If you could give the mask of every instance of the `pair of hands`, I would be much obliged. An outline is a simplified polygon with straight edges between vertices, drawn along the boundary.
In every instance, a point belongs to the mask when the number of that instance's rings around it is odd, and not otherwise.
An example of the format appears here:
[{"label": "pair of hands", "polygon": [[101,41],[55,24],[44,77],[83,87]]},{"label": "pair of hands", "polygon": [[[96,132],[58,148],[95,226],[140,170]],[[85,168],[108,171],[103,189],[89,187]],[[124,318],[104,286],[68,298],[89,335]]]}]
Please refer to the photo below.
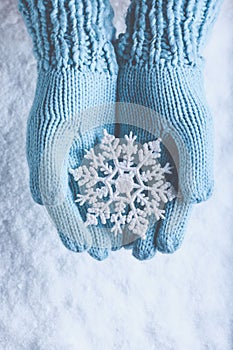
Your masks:
[{"label": "pair of hands", "polygon": [[[184,235],[186,223],[193,204],[208,198],[212,191],[213,184],[212,163],[213,148],[212,131],[212,119],[205,100],[200,52],[218,11],[221,1],[217,0],[188,6],[178,3],[174,10],[166,0],[161,8],[160,3],[132,1],[126,18],[127,30],[120,38],[117,47],[119,62],[119,73],[112,41],[113,30],[111,5],[107,1],[86,3],[79,1],[68,1],[67,6],[62,2],[34,2],[30,0],[19,0],[20,8],[33,41],[35,55],[38,61],[38,78],[36,94],[28,122],[27,141],[27,156],[30,172],[30,185],[33,198],[38,203],[45,205],[65,245],[75,251],[87,250],[98,259],[106,258],[110,249],[118,249],[122,244],[110,234],[102,233],[105,229],[101,223],[96,227],[85,227],[86,207],[75,202],[75,196],[80,192],[69,173],[69,168],[80,167],[86,152],[102,141],[103,129],[121,138],[133,129],[141,144],[147,142],[148,133],[156,137],[160,137],[167,148],[171,150],[171,158],[165,148],[161,155],[163,160],[173,158],[176,169],[171,179],[178,192],[177,198],[165,205],[165,219],[157,222],[153,217],[150,221],[146,240],[139,239],[132,243],[134,256],[140,259],[152,258],[157,249],[163,252],[172,252],[180,246]],[[116,101],[121,103],[122,108],[118,108]],[[142,106],[148,110],[141,113]],[[133,111],[130,106],[136,106]],[[148,22],[145,18],[149,14]],[[111,223],[107,229],[111,229]]]},{"label": "pair of hands", "polygon": [[[92,256],[100,260],[104,259],[111,249],[116,250],[124,244],[133,249],[133,255],[139,259],[149,259],[158,251],[169,253],[175,251],[182,242],[186,225],[193,203],[207,199],[211,192],[213,184],[212,179],[211,159],[213,150],[211,134],[212,130],[212,119],[203,99],[202,75],[200,69],[192,69],[188,67],[178,72],[170,68],[150,73],[143,69],[140,73],[131,67],[120,67],[118,75],[103,77],[97,74],[87,75],[84,85],[79,72],[74,70],[61,72],[51,71],[49,75],[39,75],[35,100],[28,120],[27,143],[27,156],[30,172],[30,187],[33,198],[37,203],[45,205],[55,225],[64,244],[70,249],[77,252],[88,250]],[[100,224],[96,227],[85,227],[87,208],[75,202],[75,196],[79,193],[80,189],[70,174],[70,170],[78,167],[82,164],[86,151],[101,143],[104,129],[120,138],[134,130],[138,142],[142,144],[149,141],[148,137],[161,137],[164,144],[162,155],[163,162],[173,163],[174,170],[170,181],[177,189],[177,198],[165,205],[165,219],[158,221],[154,218],[150,219],[146,239],[136,238],[130,244],[125,238],[127,232],[121,237],[116,237],[111,232],[111,226]],[[183,78],[182,82],[185,93],[176,95],[177,87],[176,79]],[[103,99],[103,91],[107,92],[108,99]],[[126,84],[127,80],[133,79],[134,84]],[[71,74],[76,78],[71,80],[66,77]],[[79,92],[86,87],[84,94]],[[103,103],[96,107],[97,101]],[[122,102],[116,104],[116,99]]]}]

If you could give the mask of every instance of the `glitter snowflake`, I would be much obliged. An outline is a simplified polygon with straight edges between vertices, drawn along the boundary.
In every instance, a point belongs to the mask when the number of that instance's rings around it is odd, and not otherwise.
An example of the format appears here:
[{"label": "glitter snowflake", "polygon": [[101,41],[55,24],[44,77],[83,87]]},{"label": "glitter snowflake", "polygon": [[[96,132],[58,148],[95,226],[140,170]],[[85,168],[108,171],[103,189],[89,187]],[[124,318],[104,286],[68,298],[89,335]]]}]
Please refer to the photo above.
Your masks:
[{"label": "glitter snowflake", "polygon": [[163,168],[158,160],[161,156],[160,139],[146,143],[142,145],[136,143],[136,137],[131,132],[129,136],[125,135],[124,139],[119,139],[104,130],[104,136],[99,146],[99,150],[91,148],[85,156],[87,164],[82,165],[76,169],[70,169],[70,172],[78,183],[81,193],[77,194],[76,202],[81,205],[88,204],[85,226],[92,225],[97,225],[100,221],[104,226],[109,219],[111,223],[111,230],[115,235],[122,234],[124,226],[128,223],[128,230],[144,239],[145,239],[150,217],[154,215],[157,220],[164,218],[165,212],[162,205],[175,198],[175,192],[173,186],[166,179],[165,174],[171,174],[171,168],[168,162]]}]

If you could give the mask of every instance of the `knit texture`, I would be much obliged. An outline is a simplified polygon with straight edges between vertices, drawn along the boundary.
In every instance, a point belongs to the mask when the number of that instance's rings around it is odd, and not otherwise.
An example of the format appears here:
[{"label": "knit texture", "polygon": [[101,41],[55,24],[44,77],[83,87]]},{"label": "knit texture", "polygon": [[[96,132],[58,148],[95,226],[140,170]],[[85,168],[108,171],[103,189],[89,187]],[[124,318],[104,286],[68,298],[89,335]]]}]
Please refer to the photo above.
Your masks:
[{"label": "knit texture", "polygon": [[121,62],[129,62],[130,64],[145,65],[153,68],[156,63],[175,66],[187,65],[195,65],[199,64],[203,50],[216,18],[223,0],[132,0],[126,18],[127,32],[119,36],[118,52]]},{"label": "knit texture", "polygon": [[83,72],[97,71],[101,72],[106,71],[115,72],[115,67],[113,49],[108,40],[113,34],[113,31],[106,31],[105,26],[106,18],[106,13],[110,16],[108,22],[111,21],[112,13],[110,6],[106,0],[83,0],[79,1],[75,0],[19,0],[19,8],[25,20],[29,32],[32,38],[35,57],[37,58],[39,68],[47,70],[52,67],[56,69],[72,66]]},{"label": "knit texture", "polygon": [[[110,40],[115,30],[109,31],[104,27],[110,25],[112,14],[112,9],[106,0],[97,1],[51,0],[19,0],[19,7],[33,41],[34,52],[38,63],[38,75],[37,86],[33,105],[29,116],[27,132],[27,156],[30,172],[30,186],[33,199],[40,204],[44,204],[51,218],[55,224],[62,240],[66,247],[74,251],[79,252],[86,250],[94,257],[99,260],[106,258],[111,247],[111,240],[106,232],[99,227],[87,229],[83,223],[86,213],[74,200],[74,190],[69,175],[69,168],[81,164],[85,151],[95,146],[100,140],[104,128],[114,133],[115,112],[111,105],[116,99],[116,90],[117,68],[114,50]],[[105,18],[109,14],[107,25]]]},{"label": "knit texture", "polygon": [[118,101],[132,103],[150,108],[154,111],[154,122],[161,125],[162,137],[171,136],[176,146],[178,155],[178,175],[179,193],[178,198],[166,206],[165,219],[158,223],[151,224],[146,241],[138,240],[133,246],[133,255],[140,259],[147,259],[152,257],[158,248],[161,252],[172,253],[180,246],[184,236],[184,232],[191,209],[193,203],[197,203],[209,198],[213,189],[213,121],[205,97],[203,79],[203,64],[202,51],[219,10],[222,0],[188,0],[184,1],[158,0],[132,0],[127,15],[126,21],[127,29],[125,34],[121,34],[117,42],[119,67],[118,86]]}]

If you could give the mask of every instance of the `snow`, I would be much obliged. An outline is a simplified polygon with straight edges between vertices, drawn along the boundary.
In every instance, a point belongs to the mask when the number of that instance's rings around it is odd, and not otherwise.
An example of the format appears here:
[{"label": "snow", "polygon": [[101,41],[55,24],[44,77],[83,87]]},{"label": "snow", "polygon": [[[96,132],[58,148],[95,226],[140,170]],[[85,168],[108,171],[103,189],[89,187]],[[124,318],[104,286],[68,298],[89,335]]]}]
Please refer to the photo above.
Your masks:
[{"label": "snow", "polygon": [[[207,98],[215,118],[215,193],[209,201],[195,206],[182,248],[173,255],[158,255],[150,261],[140,262],[132,257],[130,251],[123,249],[114,253],[105,261],[97,262],[87,254],[76,254],[69,251],[63,246],[44,208],[37,205],[31,199],[28,182],[28,170],[25,155],[25,134],[27,118],[34,94],[36,79],[36,65],[32,53],[32,45],[17,9],[16,0],[0,0],[0,78],[1,113],[0,122],[0,198],[0,238],[0,350],[101,350],[105,349],[142,350],[233,350],[232,332],[233,326],[233,255],[232,214],[233,204],[232,127],[232,83],[233,79],[232,64],[232,23],[233,7],[232,0],[226,0],[206,51],[206,82]],[[124,28],[123,20],[128,1],[113,0],[117,15],[115,21],[120,31]]]}]

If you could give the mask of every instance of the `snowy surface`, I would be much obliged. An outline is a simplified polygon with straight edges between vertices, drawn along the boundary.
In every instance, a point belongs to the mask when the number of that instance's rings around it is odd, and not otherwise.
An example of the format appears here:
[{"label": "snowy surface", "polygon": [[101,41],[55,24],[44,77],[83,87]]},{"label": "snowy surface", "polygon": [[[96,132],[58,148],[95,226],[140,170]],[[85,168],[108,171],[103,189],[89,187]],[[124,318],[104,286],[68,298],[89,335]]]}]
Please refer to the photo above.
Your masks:
[{"label": "snowy surface", "polygon": [[[65,249],[44,209],[33,202],[29,193],[28,172],[25,156],[25,139],[26,121],[33,98],[36,80],[36,66],[31,50],[31,42],[17,9],[16,0],[0,0],[0,7],[0,156],[1,161],[0,172],[0,346],[0,350],[101,350],[105,349],[142,350],[233,350],[233,191],[232,139],[233,123],[233,73],[232,69],[233,9],[232,0],[226,0],[206,52],[206,84],[208,100],[215,117],[216,132],[215,143],[216,150],[215,165],[216,188],[212,198],[208,202],[195,206],[182,249],[173,255],[158,254],[154,259],[146,262],[139,262],[123,249],[101,263],[92,259],[86,254],[75,254]],[[128,2],[114,0],[113,4],[117,15],[115,22],[121,31],[124,27],[124,15]]]}]

